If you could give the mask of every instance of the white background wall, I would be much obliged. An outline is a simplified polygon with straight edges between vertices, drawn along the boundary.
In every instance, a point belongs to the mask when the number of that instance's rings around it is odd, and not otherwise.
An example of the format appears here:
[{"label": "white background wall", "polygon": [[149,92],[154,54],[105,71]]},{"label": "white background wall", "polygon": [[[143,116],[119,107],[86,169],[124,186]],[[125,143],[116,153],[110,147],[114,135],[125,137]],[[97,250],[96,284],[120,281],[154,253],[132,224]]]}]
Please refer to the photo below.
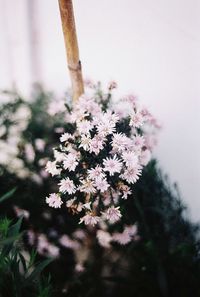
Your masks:
[{"label": "white background wall", "polygon": [[[84,76],[105,82],[114,79],[118,81],[119,87],[118,94],[134,93],[142,100],[161,121],[163,125],[163,130],[160,135],[156,154],[164,171],[170,175],[171,181],[177,181],[184,199],[190,208],[193,219],[200,220],[200,197],[199,193],[200,175],[200,159],[199,155],[200,139],[199,131],[200,123],[200,44],[200,0],[194,0],[74,0],[74,4],[80,51],[83,68]],[[0,88],[10,87],[13,82],[23,94],[28,94],[31,82],[36,77],[44,83],[46,87],[54,90],[60,95],[69,85],[69,79],[66,66],[64,46],[57,0],[5,0],[0,0]],[[30,1],[34,9],[34,23],[30,17]],[[34,53],[31,49],[30,41],[34,41]],[[35,63],[31,63],[31,58],[35,56]],[[32,31],[34,38],[29,38]]]}]

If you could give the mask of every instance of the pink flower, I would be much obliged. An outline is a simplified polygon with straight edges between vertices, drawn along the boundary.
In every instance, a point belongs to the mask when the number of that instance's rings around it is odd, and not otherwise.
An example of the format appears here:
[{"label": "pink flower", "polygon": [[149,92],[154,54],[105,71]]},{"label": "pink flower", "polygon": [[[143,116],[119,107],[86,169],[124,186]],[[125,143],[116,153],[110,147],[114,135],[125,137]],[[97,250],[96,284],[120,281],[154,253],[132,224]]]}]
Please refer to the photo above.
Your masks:
[{"label": "pink flower", "polygon": [[24,209],[17,207],[19,206],[15,206],[13,207],[17,217],[23,216],[25,219],[29,219],[30,215],[30,212]]},{"label": "pink flower", "polygon": [[123,197],[123,199],[127,199],[127,196],[132,194],[132,191],[131,191],[129,186],[125,185],[124,184],[121,188],[121,189],[123,193],[122,199]]},{"label": "pink flower", "polygon": [[54,150],[54,157],[56,161],[57,162],[61,162],[66,158],[66,154],[63,153],[58,151],[55,149]]},{"label": "pink flower", "polygon": [[122,152],[125,148],[127,144],[127,139],[128,139],[126,135],[122,133],[114,133],[112,139],[112,146],[114,151],[117,151]]},{"label": "pink flower", "polygon": [[88,151],[90,146],[91,139],[90,135],[82,135],[81,138],[81,142],[79,146],[80,147],[81,147],[86,151]]},{"label": "pink flower", "polygon": [[109,248],[110,247],[110,243],[112,239],[111,235],[109,233],[102,230],[98,230],[97,233],[97,235],[96,236],[100,245],[105,248]]},{"label": "pink flower", "polygon": [[46,203],[51,207],[56,208],[60,208],[63,202],[62,201],[59,195],[55,193],[51,193],[48,198],[47,196],[46,199]]},{"label": "pink flower", "polygon": [[110,206],[112,207],[108,208],[105,214],[106,219],[109,220],[110,223],[114,223],[118,221],[119,221],[119,220],[121,217],[122,216],[120,211],[119,208],[119,207]]},{"label": "pink flower", "polygon": [[132,152],[124,152],[122,155],[123,161],[125,162],[126,166],[130,168],[135,168],[133,167],[137,166],[138,162],[138,157]]},{"label": "pink flower", "polygon": [[76,156],[72,153],[68,154],[65,158],[64,163],[63,161],[64,169],[68,169],[70,171],[74,171],[76,167],[78,164]]},{"label": "pink flower", "polygon": [[143,116],[140,112],[136,111],[138,112],[134,112],[131,116],[130,122],[130,126],[132,126],[136,128],[140,128],[143,124],[144,122],[144,118]]},{"label": "pink flower", "polygon": [[80,134],[88,134],[91,129],[92,129],[92,125],[90,121],[86,120],[82,120],[82,121],[77,122],[77,128]]},{"label": "pink flower", "polygon": [[81,218],[79,224],[83,222],[86,224],[84,225],[90,225],[94,226],[100,221],[100,217],[96,216],[91,213],[86,214],[84,217]]},{"label": "pink flower", "polygon": [[82,184],[79,188],[79,189],[81,192],[90,193],[95,193],[96,191],[95,187],[94,186],[94,182],[89,179],[86,179],[81,181]]},{"label": "pink flower", "polygon": [[58,185],[60,186],[59,189],[60,192],[65,193],[67,192],[68,194],[72,194],[76,192],[76,188],[72,180],[71,181],[68,177],[66,178],[61,180],[59,184]]},{"label": "pink flower", "polygon": [[37,138],[35,141],[35,145],[37,150],[42,152],[43,150],[44,152],[45,145],[45,141],[43,139]]},{"label": "pink flower", "polygon": [[99,165],[95,166],[97,167],[88,170],[88,175],[89,179],[96,180],[94,179],[101,177],[102,179],[105,175],[105,173],[103,173],[103,168]]},{"label": "pink flower", "polygon": [[61,169],[58,169],[56,166],[56,161],[53,162],[49,161],[48,161],[46,165],[46,171],[52,175],[52,176],[57,175],[59,175],[61,173]]},{"label": "pink flower", "polygon": [[107,158],[103,160],[104,170],[104,171],[108,171],[111,176],[115,174],[113,173],[119,173],[121,171],[122,165],[122,164],[116,156],[115,154],[113,158]]},{"label": "pink flower", "polygon": [[35,158],[35,152],[32,145],[29,143],[25,145],[25,153],[26,157],[29,162],[33,162]]},{"label": "pink flower", "polygon": [[96,136],[92,139],[91,140],[89,147],[89,151],[92,152],[93,152],[97,155],[99,154],[100,150],[104,149],[103,148],[103,141],[98,138],[100,137]]},{"label": "pink flower", "polygon": [[102,118],[100,122],[97,126],[97,130],[100,135],[107,136],[107,135],[112,134],[114,133],[116,129],[115,127],[115,123],[111,121],[103,119],[105,120],[102,120]]},{"label": "pink flower", "polygon": [[142,148],[145,144],[145,138],[143,136],[139,135],[138,135],[134,137],[133,142],[134,140],[134,145],[140,148]]},{"label": "pink flower", "polygon": [[73,138],[73,136],[69,133],[65,133],[61,135],[60,140],[61,142],[65,142],[68,141],[68,140]]},{"label": "pink flower", "polygon": [[59,240],[59,243],[63,246],[67,248],[75,250],[79,248],[80,246],[80,245],[77,241],[72,239],[67,235],[62,235]]},{"label": "pink flower", "polygon": [[142,169],[140,165],[135,166],[137,167],[131,168],[130,169],[128,168],[126,169],[123,174],[120,175],[121,178],[125,180],[129,183],[134,183],[138,180],[140,175],[141,175],[141,169]]},{"label": "pink flower", "polygon": [[121,233],[115,232],[117,233],[114,233],[112,237],[112,241],[115,241],[122,245],[124,245],[128,244],[131,240],[131,239],[130,235],[126,232]]},{"label": "pink flower", "polygon": [[103,178],[100,176],[101,177],[97,177],[95,180],[95,184],[96,188],[102,192],[105,192],[109,187],[110,186],[105,178]]}]

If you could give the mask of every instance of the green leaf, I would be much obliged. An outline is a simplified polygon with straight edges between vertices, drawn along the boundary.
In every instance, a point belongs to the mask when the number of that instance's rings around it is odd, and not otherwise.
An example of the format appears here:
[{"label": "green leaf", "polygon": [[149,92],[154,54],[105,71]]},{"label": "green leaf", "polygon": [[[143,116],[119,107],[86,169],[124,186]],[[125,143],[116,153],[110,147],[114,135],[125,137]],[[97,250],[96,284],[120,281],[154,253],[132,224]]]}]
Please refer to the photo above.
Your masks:
[{"label": "green leaf", "polygon": [[9,228],[8,232],[8,236],[14,236],[18,235],[21,227],[23,217],[20,217],[18,221],[13,225]]},{"label": "green leaf", "polygon": [[39,274],[43,271],[46,266],[50,264],[53,260],[54,259],[49,259],[51,258],[44,260],[43,262],[39,263],[28,277],[26,280],[27,282],[31,282],[37,278]]},{"label": "green leaf", "polygon": [[1,203],[5,200],[9,198],[15,193],[16,189],[17,188],[14,188],[2,196],[0,198],[0,203]]}]

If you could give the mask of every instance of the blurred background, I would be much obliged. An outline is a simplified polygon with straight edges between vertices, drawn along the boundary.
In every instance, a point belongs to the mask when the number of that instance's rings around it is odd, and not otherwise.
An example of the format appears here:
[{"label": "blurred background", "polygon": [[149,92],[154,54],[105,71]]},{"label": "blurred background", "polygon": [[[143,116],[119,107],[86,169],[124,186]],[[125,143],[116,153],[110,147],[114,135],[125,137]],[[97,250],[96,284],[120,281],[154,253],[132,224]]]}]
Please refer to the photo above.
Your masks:
[{"label": "blurred background", "polygon": [[[162,123],[163,128],[159,136],[159,141],[156,151],[156,156],[165,172],[169,174],[171,180],[178,183],[183,199],[189,206],[191,217],[198,222],[200,218],[200,202],[199,195],[200,173],[200,159],[199,154],[200,138],[199,134],[200,120],[199,113],[200,81],[200,2],[196,0],[170,0],[166,1],[158,0],[122,0],[97,1],[91,0],[74,0],[74,5],[80,53],[84,77],[102,81],[106,83],[112,79],[117,80],[119,87],[115,95],[134,93],[151,110]],[[65,51],[57,0],[0,0],[0,89],[7,89],[16,88],[22,95],[29,96],[33,82],[40,82],[48,90],[53,90],[60,97],[70,85],[68,71],[66,65]]]}]

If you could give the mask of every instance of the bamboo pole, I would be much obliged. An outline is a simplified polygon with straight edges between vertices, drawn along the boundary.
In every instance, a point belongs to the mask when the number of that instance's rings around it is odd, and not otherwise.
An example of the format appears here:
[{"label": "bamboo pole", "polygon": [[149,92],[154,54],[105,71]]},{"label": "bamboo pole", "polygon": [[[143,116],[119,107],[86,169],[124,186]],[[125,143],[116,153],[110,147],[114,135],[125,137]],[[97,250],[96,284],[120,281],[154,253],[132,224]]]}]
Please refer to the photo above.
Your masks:
[{"label": "bamboo pole", "polygon": [[71,80],[72,88],[73,101],[75,102],[84,92],[83,80],[82,73],[81,63],[79,59],[79,53],[77,37],[76,32],[75,22],[73,8],[72,0],[57,0],[59,1],[59,5],[62,24],[63,33],[64,37],[66,51],[68,67],[70,75]]}]

